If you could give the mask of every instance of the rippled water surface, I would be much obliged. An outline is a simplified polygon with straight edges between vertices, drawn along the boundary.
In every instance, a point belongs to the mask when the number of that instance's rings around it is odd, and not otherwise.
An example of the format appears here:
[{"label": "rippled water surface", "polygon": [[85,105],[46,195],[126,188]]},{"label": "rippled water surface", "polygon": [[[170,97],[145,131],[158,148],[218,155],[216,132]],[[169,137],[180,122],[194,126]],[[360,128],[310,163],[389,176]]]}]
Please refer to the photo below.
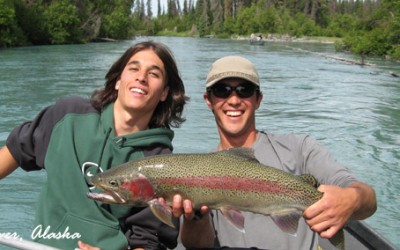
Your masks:
[{"label": "rippled water surface", "polygon": [[[400,79],[389,75],[390,71],[400,74],[400,65],[371,58],[368,62],[375,65],[363,67],[328,58],[323,55],[359,60],[357,56],[335,53],[333,45],[289,43],[267,43],[263,46],[252,46],[244,41],[161,37],[153,37],[149,39],[166,43],[174,54],[188,93],[191,100],[185,111],[187,120],[181,128],[175,130],[175,152],[207,152],[216,146],[218,138],[212,114],[207,108],[202,97],[206,75],[210,64],[219,57],[232,54],[245,56],[257,65],[261,78],[264,97],[263,103],[257,114],[257,125],[259,129],[275,133],[304,133],[311,134],[329,148],[338,160],[350,168],[360,180],[369,183],[377,192],[379,210],[366,222],[400,248],[400,181],[400,125]],[[14,126],[32,118],[43,108],[64,95],[89,96],[92,91],[104,83],[104,76],[111,65],[131,44],[148,38],[139,38],[133,41],[79,45],[25,47],[0,50],[0,146],[4,145],[6,138]],[[15,232],[25,239],[29,239],[34,227],[33,220],[36,200],[46,177],[45,171],[27,173],[19,169],[0,182],[0,233]]]}]

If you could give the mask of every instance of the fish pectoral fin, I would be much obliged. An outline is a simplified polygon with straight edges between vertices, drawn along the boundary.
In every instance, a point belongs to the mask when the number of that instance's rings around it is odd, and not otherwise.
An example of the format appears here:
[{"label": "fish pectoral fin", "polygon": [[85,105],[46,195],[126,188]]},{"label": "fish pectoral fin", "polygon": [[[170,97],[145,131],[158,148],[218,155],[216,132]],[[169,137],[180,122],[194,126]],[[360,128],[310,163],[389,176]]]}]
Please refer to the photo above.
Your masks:
[{"label": "fish pectoral fin", "polygon": [[148,202],[151,210],[156,217],[164,223],[174,228],[175,228],[175,226],[172,221],[172,211],[171,209],[168,205],[160,203],[158,200],[159,199],[154,199]]},{"label": "fish pectoral fin", "polygon": [[238,230],[243,233],[245,233],[244,224],[244,217],[239,210],[227,207],[221,207],[220,210],[226,219]]},{"label": "fish pectoral fin", "polygon": [[296,236],[299,221],[302,216],[302,211],[292,208],[294,209],[286,209],[282,211],[271,213],[271,217],[274,222],[283,232]]}]

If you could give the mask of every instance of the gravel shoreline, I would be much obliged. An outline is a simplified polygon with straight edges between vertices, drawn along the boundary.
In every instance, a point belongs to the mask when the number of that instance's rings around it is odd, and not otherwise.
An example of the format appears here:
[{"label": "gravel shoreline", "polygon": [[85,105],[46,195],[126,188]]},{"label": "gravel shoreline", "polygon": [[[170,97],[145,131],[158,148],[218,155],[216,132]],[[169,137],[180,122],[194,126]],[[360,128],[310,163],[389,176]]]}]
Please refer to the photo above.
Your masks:
[{"label": "gravel shoreline", "polygon": [[280,35],[282,34],[251,34],[250,37],[246,36],[242,36],[232,37],[232,39],[241,40],[250,40],[258,38],[256,37],[260,35],[261,35],[263,41],[278,42],[297,42],[308,43],[306,42],[313,43],[317,43],[332,44],[336,43],[332,40],[322,39],[314,39],[306,36],[302,37],[292,37],[286,34]]}]

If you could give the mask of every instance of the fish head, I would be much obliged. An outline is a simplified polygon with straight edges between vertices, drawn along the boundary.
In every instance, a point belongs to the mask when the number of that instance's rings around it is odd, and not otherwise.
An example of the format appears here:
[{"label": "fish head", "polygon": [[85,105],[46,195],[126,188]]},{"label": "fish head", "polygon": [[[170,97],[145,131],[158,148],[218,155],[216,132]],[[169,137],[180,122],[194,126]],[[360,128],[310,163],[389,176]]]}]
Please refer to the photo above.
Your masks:
[{"label": "fish head", "polygon": [[89,192],[88,197],[94,200],[110,204],[122,204],[138,206],[144,206],[155,197],[155,189],[147,177],[139,172],[133,171],[127,175],[128,174],[118,174],[106,172],[100,173],[92,177],[89,182],[98,190],[102,192]]}]

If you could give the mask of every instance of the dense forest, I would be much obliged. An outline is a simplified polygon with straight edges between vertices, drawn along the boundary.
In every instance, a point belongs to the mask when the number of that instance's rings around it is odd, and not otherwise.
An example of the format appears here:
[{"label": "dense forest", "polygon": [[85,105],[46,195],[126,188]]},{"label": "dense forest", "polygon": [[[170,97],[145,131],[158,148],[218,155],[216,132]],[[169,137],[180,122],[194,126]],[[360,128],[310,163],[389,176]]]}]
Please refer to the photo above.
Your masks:
[{"label": "dense forest", "polygon": [[138,35],[149,35],[194,36],[198,37],[213,36],[224,38],[254,34],[272,35],[283,35],[287,37],[330,37],[335,38],[337,49],[364,55],[382,56],[398,60],[400,59],[400,1],[386,0],[183,0],[158,0],[157,13],[153,13],[150,0],[0,0],[0,47],[30,45],[84,43],[98,40],[129,39]]}]

